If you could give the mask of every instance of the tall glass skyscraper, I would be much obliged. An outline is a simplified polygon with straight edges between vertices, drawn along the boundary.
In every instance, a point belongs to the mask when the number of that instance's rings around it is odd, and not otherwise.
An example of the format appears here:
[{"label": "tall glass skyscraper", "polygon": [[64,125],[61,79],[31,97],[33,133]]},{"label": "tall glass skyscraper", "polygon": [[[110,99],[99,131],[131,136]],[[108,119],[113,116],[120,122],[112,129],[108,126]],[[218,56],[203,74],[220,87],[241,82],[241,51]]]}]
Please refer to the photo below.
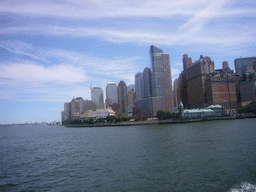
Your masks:
[{"label": "tall glass skyscraper", "polygon": [[150,97],[152,96],[151,81],[151,69],[148,67],[146,67],[143,72],[142,75],[142,83],[143,87],[142,85],[143,92],[142,97],[145,98]]},{"label": "tall glass skyscraper", "polygon": [[155,97],[162,96],[164,100],[165,108],[166,111],[173,111],[172,87],[171,72],[170,63],[170,59],[169,54],[165,54],[162,50],[154,46],[150,47],[151,68],[151,76],[152,92],[152,96]]},{"label": "tall glass skyscraper", "polygon": [[152,96],[158,96],[163,95],[164,87],[163,65],[162,56],[163,52],[162,50],[154,46],[151,46],[150,49],[151,68],[152,88]]},{"label": "tall glass skyscraper", "polygon": [[139,72],[135,74],[135,88],[136,96],[137,100],[138,100],[142,99],[142,88],[143,90],[142,83],[142,73]]}]

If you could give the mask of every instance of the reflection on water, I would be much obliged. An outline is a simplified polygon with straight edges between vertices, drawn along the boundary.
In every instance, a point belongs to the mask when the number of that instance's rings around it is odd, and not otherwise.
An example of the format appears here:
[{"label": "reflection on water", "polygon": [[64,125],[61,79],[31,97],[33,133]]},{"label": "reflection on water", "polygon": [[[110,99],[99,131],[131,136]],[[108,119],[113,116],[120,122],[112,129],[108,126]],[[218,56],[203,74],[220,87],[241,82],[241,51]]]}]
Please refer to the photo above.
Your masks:
[{"label": "reflection on water", "polygon": [[31,190],[42,191],[255,191],[256,173],[256,153],[255,148],[256,140],[255,119],[203,122],[173,125],[157,125],[126,127],[75,128],[66,128],[61,126],[49,127],[38,126],[30,127],[0,127],[0,191],[27,191]]}]

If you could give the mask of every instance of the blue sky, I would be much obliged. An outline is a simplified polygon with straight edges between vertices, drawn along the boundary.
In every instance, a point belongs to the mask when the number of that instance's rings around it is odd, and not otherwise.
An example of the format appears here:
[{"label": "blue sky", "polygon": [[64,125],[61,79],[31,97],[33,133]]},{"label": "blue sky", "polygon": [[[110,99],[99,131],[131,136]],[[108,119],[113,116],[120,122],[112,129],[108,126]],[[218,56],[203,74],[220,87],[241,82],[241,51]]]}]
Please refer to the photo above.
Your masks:
[{"label": "blue sky", "polygon": [[130,0],[126,1],[80,0],[44,0],[40,1],[22,0],[0,1],[0,116],[0,124],[13,123],[35,122],[60,120],[60,114],[65,102],[70,102],[73,96],[90,100],[90,86],[101,86],[105,92],[106,83],[113,82],[118,84],[120,80],[125,81],[127,85],[134,84],[134,75],[138,72],[142,72],[145,67],[150,66],[149,47],[155,45],[170,55],[173,82],[182,70],[182,55],[187,53],[193,62],[199,59],[200,55],[209,56],[215,61],[215,68],[221,68],[222,61],[228,61],[231,69],[234,69],[234,58],[256,56],[256,2],[252,0],[224,0],[220,1],[204,0],[147,0],[138,1]]}]

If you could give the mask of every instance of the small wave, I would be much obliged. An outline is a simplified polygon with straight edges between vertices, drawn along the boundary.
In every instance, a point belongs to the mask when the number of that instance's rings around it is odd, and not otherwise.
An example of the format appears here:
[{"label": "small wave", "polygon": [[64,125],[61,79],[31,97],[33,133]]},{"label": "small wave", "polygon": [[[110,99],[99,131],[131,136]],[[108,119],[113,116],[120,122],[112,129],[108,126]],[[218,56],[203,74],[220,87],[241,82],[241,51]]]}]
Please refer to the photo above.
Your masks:
[{"label": "small wave", "polygon": [[0,191],[8,191],[12,189],[12,188],[17,186],[19,184],[8,183],[6,184],[4,184],[0,185]]},{"label": "small wave", "polygon": [[246,182],[243,182],[238,188],[234,188],[229,191],[231,192],[256,192],[256,185],[251,184]]}]

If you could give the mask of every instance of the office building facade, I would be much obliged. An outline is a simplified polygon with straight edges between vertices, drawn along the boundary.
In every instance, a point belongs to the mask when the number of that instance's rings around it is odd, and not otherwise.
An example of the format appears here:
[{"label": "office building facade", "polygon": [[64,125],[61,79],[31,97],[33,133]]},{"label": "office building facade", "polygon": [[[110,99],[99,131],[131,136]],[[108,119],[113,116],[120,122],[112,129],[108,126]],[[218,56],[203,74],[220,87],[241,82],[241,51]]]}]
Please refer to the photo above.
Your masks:
[{"label": "office building facade", "polygon": [[151,75],[152,95],[153,97],[157,97],[159,96],[163,97],[163,100],[165,104],[165,106],[163,110],[173,112],[173,108],[172,87],[171,72],[170,63],[170,59],[169,54],[165,54],[162,50],[154,46],[150,47],[151,68]]},{"label": "office building facade", "polygon": [[96,103],[96,105],[97,109],[101,109],[104,108],[103,93],[103,92],[102,88],[98,87],[94,87],[92,88],[91,89],[91,98],[92,102]]},{"label": "office building facade", "polygon": [[249,68],[254,68],[254,62],[256,62],[256,57],[248,57],[244,58],[238,58],[234,60],[235,69],[236,73],[240,75],[241,76],[247,75],[246,74],[246,68],[251,67]]},{"label": "office building facade", "polygon": [[142,78],[142,74],[143,73],[139,72],[135,74],[135,85],[136,99],[138,100],[142,99],[143,87],[142,82],[143,84]]},{"label": "office building facade", "polygon": [[128,114],[128,102],[127,87],[125,82],[124,81],[120,81],[117,88],[118,92],[118,98],[119,114],[121,116],[127,116]]},{"label": "office building facade", "polygon": [[117,91],[117,85],[114,83],[109,83],[106,87],[106,98],[105,105],[106,103],[106,108],[111,107],[111,105],[115,104],[114,103],[118,104]]},{"label": "office building facade", "polygon": [[190,104],[190,108],[204,108],[208,105],[207,104],[205,81],[209,74],[213,73],[215,70],[214,65],[214,61],[209,57],[204,57],[201,55],[199,60],[198,60],[192,64],[187,68],[187,77],[188,77],[187,81],[189,100]]},{"label": "office building facade", "polygon": [[151,97],[152,95],[152,91],[151,76],[151,69],[148,67],[146,67],[143,72],[142,75],[142,98],[144,98]]}]

